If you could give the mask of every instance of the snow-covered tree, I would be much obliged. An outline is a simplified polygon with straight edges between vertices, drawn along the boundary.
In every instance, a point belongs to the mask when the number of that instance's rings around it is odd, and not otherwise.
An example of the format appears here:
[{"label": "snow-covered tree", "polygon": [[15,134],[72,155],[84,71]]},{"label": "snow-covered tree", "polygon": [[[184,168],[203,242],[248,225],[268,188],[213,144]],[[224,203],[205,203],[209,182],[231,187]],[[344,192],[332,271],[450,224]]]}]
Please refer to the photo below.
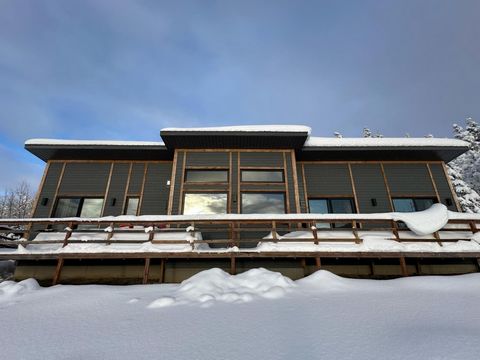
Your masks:
[{"label": "snow-covered tree", "polygon": [[363,129],[363,133],[362,133],[364,138],[383,138],[383,135],[377,132],[374,135],[372,132],[369,128],[365,127]]},{"label": "snow-covered tree", "polygon": [[451,179],[452,184],[456,193],[461,207],[464,212],[473,213],[480,213],[480,195],[474,190],[464,181],[463,181],[461,173],[456,169],[454,167],[448,166],[448,173]]},{"label": "snow-covered tree", "polygon": [[342,134],[338,132],[334,132],[334,136],[337,138],[343,138],[343,135]]},{"label": "snow-covered tree", "polygon": [[33,195],[30,187],[27,182],[23,181],[16,188],[12,189],[6,190],[3,196],[0,196],[0,218],[25,218],[30,216],[31,214],[33,203]]}]

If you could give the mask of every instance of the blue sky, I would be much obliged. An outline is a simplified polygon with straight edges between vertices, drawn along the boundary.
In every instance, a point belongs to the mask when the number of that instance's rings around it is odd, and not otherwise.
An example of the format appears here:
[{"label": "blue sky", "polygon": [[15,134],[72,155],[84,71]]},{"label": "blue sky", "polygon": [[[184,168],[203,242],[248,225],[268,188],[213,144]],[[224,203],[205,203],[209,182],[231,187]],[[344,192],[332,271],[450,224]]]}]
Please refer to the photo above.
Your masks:
[{"label": "blue sky", "polygon": [[38,137],[97,139],[159,140],[159,129],[169,126],[208,126],[242,124],[304,124],[312,127],[314,136],[331,136],[335,130],[347,136],[360,136],[364,125],[387,136],[423,136],[431,132],[437,137],[451,136],[451,124],[470,116],[480,119],[480,24],[480,1],[405,0],[349,1],[110,1],[94,0],[70,1],[0,0],[0,159],[2,167],[0,190],[12,186],[24,178],[36,188],[44,164],[23,149],[24,139]]}]

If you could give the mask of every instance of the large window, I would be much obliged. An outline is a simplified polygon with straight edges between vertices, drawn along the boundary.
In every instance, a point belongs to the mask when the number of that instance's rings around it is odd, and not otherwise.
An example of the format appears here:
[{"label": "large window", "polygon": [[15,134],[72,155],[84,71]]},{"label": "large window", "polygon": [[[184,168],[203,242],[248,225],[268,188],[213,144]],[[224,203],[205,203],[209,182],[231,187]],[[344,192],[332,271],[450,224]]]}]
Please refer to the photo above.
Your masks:
[{"label": "large window", "polygon": [[57,202],[54,214],[54,217],[100,217],[102,211],[104,198],[93,198],[73,197],[71,198],[59,198]]},{"label": "large window", "polygon": [[284,176],[282,170],[241,170],[241,181],[244,182],[284,182]]},{"label": "large window", "polygon": [[[349,198],[324,198],[320,199],[309,199],[309,207],[310,213],[327,214],[348,214],[355,213],[355,209],[353,199]],[[351,227],[351,224],[339,223],[330,224],[326,223],[316,223],[317,228],[344,227]]]},{"label": "large window", "polygon": [[268,213],[277,214],[281,214],[285,213],[285,197],[284,193],[248,193],[246,192],[241,194],[242,213],[247,214],[263,214]]},{"label": "large window", "polygon": [[227,193],[184,193],[184,201],[183,214],[187,215],[208,214],[227,214]]},{"label": "large window", "polygon": [[409,212],[422,211],[427,209],[433,205],[436,201],[432,198],[395,198],[391,200],[393,200],[394,210],[398,212]]},{"label": "large window", "polygon": [[224,182],[228,182],[228,170],[199,170],[187,169],[185,179],[186,182],[211,183]]}]

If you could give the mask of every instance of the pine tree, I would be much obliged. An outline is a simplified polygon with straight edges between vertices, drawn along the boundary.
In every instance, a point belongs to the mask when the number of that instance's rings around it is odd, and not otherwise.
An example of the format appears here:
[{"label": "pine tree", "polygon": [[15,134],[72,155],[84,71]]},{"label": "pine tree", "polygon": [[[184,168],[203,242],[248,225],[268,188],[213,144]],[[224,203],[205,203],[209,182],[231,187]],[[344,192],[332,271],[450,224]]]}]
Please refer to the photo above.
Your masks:
[{"label": "pine tree", "polygon": [[363,130],[363,137],[366,138],[370,138],[372,137],[372,133],[370,129],[366,127],[364,127]]},{"label": "pine tree", "polygon": [[456,169],[449,165],[447,168],[451,181],[456,193],[461,207],[464,212],[471,213],[480,213],[480,195],[474,190],[464,181],[463,181],[461,173]]}]

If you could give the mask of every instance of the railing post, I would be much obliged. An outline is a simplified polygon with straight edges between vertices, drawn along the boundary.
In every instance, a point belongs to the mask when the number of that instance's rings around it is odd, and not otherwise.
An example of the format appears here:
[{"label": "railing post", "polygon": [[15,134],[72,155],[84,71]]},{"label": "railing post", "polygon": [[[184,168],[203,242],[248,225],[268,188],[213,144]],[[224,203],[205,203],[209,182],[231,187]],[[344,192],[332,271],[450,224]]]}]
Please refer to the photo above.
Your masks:
[{"label": "railing post", "polygon": [[358,233],[356,220],[355,222],[353,219],[352,224],[352,231],[355,238],[355,242],[356,244],[360,244],[361,242],[361,238],[360,240]]},{"label": "railing post", "polygon": [[[66,230],[66,232],[63,243],[62,247],[66,247],[68,244],[68,240],[71,236],[73,231],[73,224],[74,223],[70,222],[65,230]],[[63,263],[63,260],[62,261]]]},{"label": "railing post", "polygon": [[232,255],[230,261],[230,275],[236,275],[237,270],[236,267],[236,260],[235,256]]},{"label": "railing post", "polygon": [[398,226],[396,222],[393,220],[391,220],[392,231],[397,241],[401,240],[400,239],[398,230]]},{"label": "railing post", "polygon": [[276,229],[276,221],[272,221],[272,229],[271,231],[272,235],[272,239],[274,243],[278,242],[277,234]]},{"label": "railing post", "polygon": [[314,244],[317,245],[319,244],[318,237],[318,233],[316,225],[315,227],[315,222],[312,226],[311,224],[311,229],[314,240]]},{"label": "railing post", "polygon": [[471,230],[473,234],[477,233],[479,231],[477,227],[476,228],[476,224],[475,221],[469,221],[469,225]]},{"label": "railing post", "polygon": [[58,258],[58,259],[54,275],[52,283],[52,285],[57,285],[60,279],[62,268],[63,268],[64,260],[62,257]]},{"label": "railing post", "polygon": [[402,275],[403,276],[407,277],[408,275],[408,271],[406,263],[405,257],[401,256],[399,260],[400,260],[400,264]]},{"label": "railing post", "polygon": [[110,245],[111,244],[111,240],[114,234],[114,224],[115,223],[111,222],[108,229],[106,229],[108,233],[106,241],[106,245]]},{"label": "railing post", "polygon": [[27,226],[27,228],[25,232],[24,232],[22,237],[27,240],[29,240],[33,225],[32,221],[31,223],[30,221]]},{"label": "railing post", "polygon": [[435,239],[436,239],[438,244],[440,245],[438,246],[443,246],[441,242],[440,236],[438,231],[435,231],[433,234]]}]

